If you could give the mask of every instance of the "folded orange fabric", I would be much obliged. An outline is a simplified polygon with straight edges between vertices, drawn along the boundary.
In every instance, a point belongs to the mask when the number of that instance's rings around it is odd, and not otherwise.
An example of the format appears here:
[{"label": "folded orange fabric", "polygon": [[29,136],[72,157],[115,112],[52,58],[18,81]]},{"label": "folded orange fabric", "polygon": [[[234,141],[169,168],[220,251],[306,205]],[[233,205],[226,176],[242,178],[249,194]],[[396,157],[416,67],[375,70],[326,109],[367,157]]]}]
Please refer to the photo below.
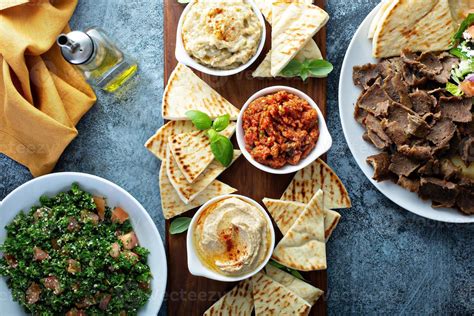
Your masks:
[{"label": "folded orange fabric", "polygon": [[78,0],[37,0],[0,11],[0,152],[28,167],[34,177],[51,172],[65,148],[78,134],[75,125],[96,101],[95,94],[79,71],[64,60],[55,44],[56,37],[63,31],[67,30],[68,22],[74,11]]}]

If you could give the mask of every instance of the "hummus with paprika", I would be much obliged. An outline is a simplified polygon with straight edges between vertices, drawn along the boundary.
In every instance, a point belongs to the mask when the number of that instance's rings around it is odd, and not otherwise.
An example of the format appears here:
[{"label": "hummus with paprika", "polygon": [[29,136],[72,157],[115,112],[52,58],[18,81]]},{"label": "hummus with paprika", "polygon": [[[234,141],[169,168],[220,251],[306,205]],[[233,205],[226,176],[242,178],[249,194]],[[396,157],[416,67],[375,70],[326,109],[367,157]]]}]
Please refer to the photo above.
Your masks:
[{"label": "hummus with paprika", "polygon": [[261,39],[262,30],[262,26],[259,19],[253,10],[250,4],[243,0],[198,0],[190,4],[192,6],[184,18],[182,29],[182,39],[185,50],[196,61],[205,66],[223,70],[236,68],[246,63],[255,55]]},{"label": "hummus with paprika", "polygon": [[270,251],[271,239],[271,232],[267,221],[262,211],[255,206],[237,197],[229,197],[207,207],[200,215],[197,221],[193,236],[194,246],[201,261],[209,268],[221,274],[233,276],[240,276],[254,271],[265,259]]}]

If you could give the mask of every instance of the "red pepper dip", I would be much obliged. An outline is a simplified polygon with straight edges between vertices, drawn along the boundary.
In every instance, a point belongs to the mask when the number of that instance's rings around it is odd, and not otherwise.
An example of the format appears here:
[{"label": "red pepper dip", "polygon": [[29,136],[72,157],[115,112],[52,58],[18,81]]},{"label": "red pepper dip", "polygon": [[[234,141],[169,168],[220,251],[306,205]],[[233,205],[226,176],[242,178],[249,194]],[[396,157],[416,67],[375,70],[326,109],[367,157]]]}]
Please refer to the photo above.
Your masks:
[{"label": "red pepper dip", "polygon": [[316,144],[319,138],[318,119],[317,111],[305,100],[293,94],[283,91],[261,97],[251,102],[243,114],[243,123],[244,139],[246,144],[246,148],[257,162],[273,168],[282,168],[287,164],[296,165],[309,154]]}]

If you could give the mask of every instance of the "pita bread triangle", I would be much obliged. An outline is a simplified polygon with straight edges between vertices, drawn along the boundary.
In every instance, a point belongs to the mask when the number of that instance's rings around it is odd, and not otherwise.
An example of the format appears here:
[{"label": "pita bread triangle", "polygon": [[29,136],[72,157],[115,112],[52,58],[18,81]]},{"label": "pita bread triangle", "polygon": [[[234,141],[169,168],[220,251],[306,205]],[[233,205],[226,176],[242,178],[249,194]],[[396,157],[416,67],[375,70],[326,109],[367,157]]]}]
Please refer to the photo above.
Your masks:
[{"label": "pita bread triangle", "polygon": [[267,277],[268,276],[288,289],[303,299],[307,302],[312,306],[324,293],[323,291],[315,287],[276,267],[271,264],[267,264],[265,268]]},{"label": "pita bread triangle", "polygon": [[308,203],[309,201],[318,190],[321,189],[325,192],[325,199],[324,204],[326,208],[331,209],[351,208],[351,201],[346,189],[340,179],[330,167],[320,159],[318,159],[310,165],[297,172],[291,183],[282,195],[281,200],[302,202],[303,203]]},{"label": "pita bread triangle", "polygon": [[[183,133],[169,137],[168,143],[173,157],[182,173],[189,183],[193,183],[202,173],[214,159],[214,156],[211,150],[209,138],[207,135],[207,131],[194,130],[193,132]],[[227,128],[220,133],[228,138],[229,138],[234,134],[236,124],[232,121]]]},{"label": "pita bread triangle", "polygon": [[378,27],[380,21],[385,12],[389,7],[395,0],[382,0],[380,4],[380,6],[370,25],[368,36],[369,39],[373,39],[375,33]]},{"label": "pita bread triangle", "polygon": [[185,114],[189,110],[198,110],[207,114],[213,119],[222,115],[229,114],[232,120],[236,120],[239,114],[239,110],[224,98],[220,95],[205,82],[196,75],[193,71],[183,64],[178,63],[171,75],[163,95],[162,106],[162,115],[164,119],[173,120],[189,120]]},{"label": "pita bread triangle", "polygon": [[[176,162],[172,157],[172,156],[168,147],[166,162],[167,173],[169,180],[179,196],[184,203],[187,204],[191,202],[195,198],[213,182],[226,168],[221,163],[216,160],[214,160],[198,178],[192,183],[188,182],[180,170]],[[234,155],[232,163],[240,156],[241,152],[238,150],[234,150]]]},{"label": "pita bread triangle", "polygon": [[306,207],[302,214],[298,218],[275,248],[272,257],[276,261],[285,266],[302,271],[325,270],[327,266],[326,259],[326,249],[324,229],[323,193],[320,189],[313,197]]},{"label": "pita bread triangle", "polygon": [[[291,201],[286,201],[264,198],[263,202],[272,217],[284,236],[304,210],[307,204]],[[324,216],[325,238],[327,241],[337,225],[341,217],[341,216],[338,212],[324,208]]]},{"label": "pita bread triangle", "polygon": [[165,166],[166,162],[162,160],[159,177],[159,182],[160,188],[162,209],[165,219],[169,219],[179,215],[202,205],[212,198],[225,194],[230,194],[236,192],[237,190],[222,182],[217,180],[215,180],[192,201],[190,203],[186,204],[182,202],[168,178]]},{"label": "pita bread triangle", "polygon": [[2,10],[16,6],[21,5],[27,3],[28,3],[32,0],[9,0],[7,1],[2,1],[2,3],[0,3],[0,10]]},{"label": "pita bread triangle", "polygon": [[205,316],[229,316],[234,315],[251,316],[254,306],[252,291],[252,284],[250,279],[246,279],[233,288],[232,290],[222,297],[203,314]]},{"label": "pita bread triangle", "polygon": [[192,132],[196,129],[191,121],[170,121],[162,126],[153,136],[149,138],[144,146],[158,158],[162,160],[166,159],[166,150],[169,138],[182,133]]},{"label": "pita bread triangle", "polygon": [[300,3],[292,3],[284,12],[277,23],[273,23],[272,32],[271,70],[271,76],[277,76],[285,67],[319,30],[327,23],[329,16],[326,12],[317,6]]},{"label": "pita bread triangle", "polygon": [[449,49],[451,41],[451,37],[455,26],[452,18],[449,4],[449,0],[395,0],[386,10],[383,14],[374,35],[373,42],[373,55],[377,58],[383,58],[395,56],[399,56],[402,50],[406,48],[413,52],[442,51]]},{"label": "pita bread triangle", "polygon": [[303,299],[281,284],[260,272],[251,278],[253,289],[253,294],[255,310],[256,315],[272,316],[277,315],[308,315],[311,308],[311,305]]}]

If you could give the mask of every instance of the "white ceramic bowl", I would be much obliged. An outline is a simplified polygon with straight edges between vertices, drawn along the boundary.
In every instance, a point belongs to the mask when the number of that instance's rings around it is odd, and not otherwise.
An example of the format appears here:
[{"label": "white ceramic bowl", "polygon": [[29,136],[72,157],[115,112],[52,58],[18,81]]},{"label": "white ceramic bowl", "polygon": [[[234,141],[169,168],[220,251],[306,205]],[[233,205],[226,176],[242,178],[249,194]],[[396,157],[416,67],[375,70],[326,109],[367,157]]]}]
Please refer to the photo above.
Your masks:
[{"label": "white ceramic bowl", "polygon": [[215,76],[230,76],[238,73],[244,70],[254,63],[261,53],[265,44],[266,34],[265,21],[259,9],[253,0],[245,0],[250,4],[260,23],[262,28],[262,32],[260,42],[255,55],[246,63],[236,68],[227,70],[221,70],[207,67],[199,63],[190,56],[185,49],[182,38],[182,29],[184,18],[191,8],[194,2],[193,0],[188,4],[182,13],[178,22],[175,55],[176,59],[183,64],[204,73]]},{"label": "white ceramic bowl", "polygon": [[[243,280],[251,277],[263,269],[270,259],[272,254],[275,242],[275,234],[272,222],[269,216],[262,206],[254,200],[244,196],[232,194],[227,195],[223,195],[212,199],[199,208],[199,209],[193,217],[188,229],[187,238],[187,246],[188,268],[192,275],[205,277],[211,279],[224,282],[234,282]],[[253,271],[241,276],[226,276],[218,273],[210,269],[203,264],[199,258],[194,246],[193,237],[196,222],[202,212],[211,205],[217,202],[232,197],[237,197],[258,208],[264,216],[270,229],[270,244],[267,255],[262,263]]]},{"label": "white ceramic bowl", "polygon": [[[263,171],[274,174],[287,174],[299,171],[313,162],[329,150],[332,145],[332,138],[327,127],[323,114],[317,105],[309,96],[297,89],[285,86],[272,86],[259,91],[250,97],[244,105],[241,110],[238,118],[236,132],[236,136],[239,147],[246,159],[254,166]],[[244,138],[244,133],[242,125],[242,121],[243,113],[251,102],[260,97],[277,92],[282,90],[286,91],[306,100],[318,113],[319,130],[320,134],[315,147],[307,157],[303,159],[296,165],[290,165],[288,164],[279,169],[269,167],[256,161],[247,150]]]},{"label": "white ceramic bowl", "polygon": [[[140,316],[157,315],[162,304],[166,289],[167,273],[167,264],[165,251],[158,231],[150,216],[137,200],[123,189],[109,181],[96,176],[80,173],[67,172],[63,173],[55,173],[34,179],[22,185],[9,194],[0,204],[0,245],[6,240],[5,226],[10,223],[21,210],[28,212],[31,206],[39,204],[40,195],[52,196],[60,192],[68,190],[73,182],[77,182],[82,189],[91,193],[106,197],[108,206],[119,206],[128,212],[133,226],[141,245],[150,251],[148,261],[153,277],[151,284],[152,294],[148,302],[139,312]],[[4,278],[0,278],[0,303],[2,315],[27,315],[24,310],[12,297]]]},{"label": "white ceramic bowl", "polygon": [[380,4],[369,14],[359,27],[354,36],[347,50],[341,70],[341,74],[339,84],[339,109],[342,126],[346,140],[354,158],[361,169],[366,176],[378,190],[395,203],[411,212],[426,218],[438,221],[454,223],[474,223],[474,216],[468,216],[452,208],[441,208],[433,209],[431,206],[431,201],[424,201],[416,194],[405,189],[391,181],[378,182],[372,179],[373,173],[373,168],[365,161],[368,156],[376,154],[380,152],[371,144],[363,140],[362,136],[366,130],[354,119],[354,105],[361,92],[361,90],[353,84],[352,75],[353,66],[369,63],[376,63],[378,60],[372,57],[372,43],[367,37],[368,32],[371,22],[380,6]]}]

